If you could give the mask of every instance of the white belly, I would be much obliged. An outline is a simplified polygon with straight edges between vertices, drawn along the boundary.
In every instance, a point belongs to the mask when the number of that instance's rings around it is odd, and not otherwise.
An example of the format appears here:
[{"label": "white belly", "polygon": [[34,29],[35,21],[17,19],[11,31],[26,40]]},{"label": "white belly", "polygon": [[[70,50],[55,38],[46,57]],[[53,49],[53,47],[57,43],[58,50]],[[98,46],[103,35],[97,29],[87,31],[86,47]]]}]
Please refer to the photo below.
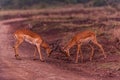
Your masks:
[{"label": "white belly", "polygon": [[37,41],[38,40],[29,36],[25,36],[25,41],[31,44],[34,44],[35,45]]},{"label": "white belly", "polygon": [[93,38],[91,37],[90,37],[80,40],[80,42],[85,43],[90,43],[88,42],[92,41]]}]

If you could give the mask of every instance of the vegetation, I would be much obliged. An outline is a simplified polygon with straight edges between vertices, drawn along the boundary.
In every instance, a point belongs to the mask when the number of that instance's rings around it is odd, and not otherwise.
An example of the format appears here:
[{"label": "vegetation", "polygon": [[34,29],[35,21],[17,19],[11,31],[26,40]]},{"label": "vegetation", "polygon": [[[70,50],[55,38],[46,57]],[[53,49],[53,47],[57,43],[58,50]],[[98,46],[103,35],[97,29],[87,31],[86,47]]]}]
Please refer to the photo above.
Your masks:
[{"label": "vegetation", "polygon": [[0,0],[1,3],[0,4],[1,8],[6,8],[4,9],[9,8],[15,9],[13,8],[22,9],[23,9],[31,7],[31,6],[34,7],[34,6],[40,8],[44,8],[48,6],[57,5],[73,4],[78,3],[84,3],[90,1],[88,0]]},{"label": "vegetation", "polygon": [[[19,19],[20,18],[24,19],[25,17],[25,20],[21,21],[15,21],[7,22],[11,24],[11,28],[18,28],[26,27],[29,23],[33,25],[32,30],[45,36],[44,38],[52,43],[52,41],[56,44],[58,40],[62,40],[61,41],[60,45],[65,44],[68,42],[75,33],[80,32],[86,30],[90,30],[94,31],[97,35],[97,37],[98,41],[102,44],[104,48],[106,53],[108,54],[108,58],[104,61],[101,57],[101,55],[97,54],[100,51],[95,50],[95,59],[91,62],[87,61],[88,59],[87,53],[89,53],[90,52],[89,47],[83,46],[82,49],[85,54],[86,58],[85,57],[86,62],[74,65],[71,61],[73,61],[74,57],[74,53],[76,53],[76,50],[71,51],[71,55],[73,59],[68,59],[62,56],[58,53],[52,54],[50,62],[54,61],[54,65],[55,64],[60,67],[61,65],[68,70],[72,70],[78,72],[76,73],[82,72],[82,74],[86,75],[85,72],[88,75],[98,76],[103,78],[107,78],[106,80],[110,78],[116,78],[113,80],[117,80],[120,75],[120,67],[119,63],[120,55],[120,16],[120,10],[113,7],[115,7],[120,4],[120,0],[1,0],[0,4],[2,9],[29,9],[27,10],[6,10],[0,11],[0,20],[11,19],[15,18]],[[37,7],[38,8],[45,8],[55,6],[55,7],[61,5],[68,5],[70,4],[70,7],[51,9],[42,9],[36,10]],[[73,7],[73,5],[71,7],[71,4],[77,4],[78,3],[82,3],[86,8],[82,7],[78,5]],[[112,7],[86,7],[89,6],[109,6],[107,5],[112,6]],[[59,66],[58,63],[61,59],[62,62]],[[35,8],[35,9],[31,9],[31,8]],[[52,45],[55,46],[57,46],[56,45]],[[115,77],[112,76],[116,75],[115,76]]]},{"label": "vegetation", "polygon": [[64,6],[62,5],[76,4],[80,3],[84,4],[88,4],[93,3],[89,6],[103,6],[110,5],[115,6],[119,4],[120,2],[120,0],[0,0],[0,8],[3,9],[21,9],[36,8],[46,8],[51,7],[62,6],[60,5]]}]

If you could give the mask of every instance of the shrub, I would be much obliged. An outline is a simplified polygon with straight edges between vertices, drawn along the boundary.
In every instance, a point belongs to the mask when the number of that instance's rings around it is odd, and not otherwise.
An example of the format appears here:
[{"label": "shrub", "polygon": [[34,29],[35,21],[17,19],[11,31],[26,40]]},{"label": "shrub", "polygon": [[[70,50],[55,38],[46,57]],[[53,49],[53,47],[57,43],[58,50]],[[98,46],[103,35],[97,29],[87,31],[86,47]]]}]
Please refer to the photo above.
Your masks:
[{"label": "shrub", "polygon": [[77,0],[78,3],[86,3],[90,1],[91,0]]},{"label": "shrub", "polygon": [[103,6],[107,5],[106,1],[104,0],[94,0],[93,2],[93,6]]}]

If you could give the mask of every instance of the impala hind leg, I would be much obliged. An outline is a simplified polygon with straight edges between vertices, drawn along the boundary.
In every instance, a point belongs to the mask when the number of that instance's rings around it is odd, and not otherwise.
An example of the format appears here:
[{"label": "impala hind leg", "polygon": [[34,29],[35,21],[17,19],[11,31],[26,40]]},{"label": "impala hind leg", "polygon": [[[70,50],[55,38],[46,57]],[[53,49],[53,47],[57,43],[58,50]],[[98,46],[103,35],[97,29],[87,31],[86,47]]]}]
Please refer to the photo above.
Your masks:
[{"label": "impala hind leg", "polygon": [[91,49],[90,60],[91,61],[92,61],[94,54],[94,48],[90,45],[89,45]]},{"label": "impala hind leg", "polygon": [[81,43],[79,49],[79,50],[81,61],[82,63],[83,61],[83,56],[81,48]]},{"label": "impala hind leg", "polygon": [[40,60],[43,62],[44,61],[42,57],[40,46],[41,45],[37,45],[37,49],[40,57]]},{"label": "impala hind leg", "polygon": [[93,42],[95,44],[101,49],[102,53],[104,56],[105,59],[107,57],[101,44],[98,43],[96,39],[94,39]]},{"label": "impala hind leg", "polygon": [[17,40],[13,48],[14,48],[15,54],[16,59],[18,60],[22,59],[19,57],[18,50],[19,45],[24,41],[22,40]]},{"label": "impala hind leg", "polygon": [[34,57],[33,60],[36,60],[36,55],[37,49],[35,45]]}]

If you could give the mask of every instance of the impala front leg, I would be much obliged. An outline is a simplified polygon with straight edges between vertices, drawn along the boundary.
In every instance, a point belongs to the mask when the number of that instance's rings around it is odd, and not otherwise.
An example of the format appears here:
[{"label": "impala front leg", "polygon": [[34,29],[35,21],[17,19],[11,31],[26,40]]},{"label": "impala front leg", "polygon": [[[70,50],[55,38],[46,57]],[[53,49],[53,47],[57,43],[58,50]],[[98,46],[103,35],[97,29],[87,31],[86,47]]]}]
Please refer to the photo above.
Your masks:
[{"label": "impala front leg", "polygon": [[90,60],[91,62],[94,55],[94,48],[90,45],[89,45],[91,49]]},{"label": "impala front leg", "polygon": [[83,59],[82,52],[81,54],[80,52],[81,46],[81,44],[78,44],[77,47],[77,51],[75,63],[78,63],[78,58],[79,52],[80,54],[81,60],[83,63]]},{"label": "impala front leg", "polygon": [[40,59],[42,62],[44,61],[42,57],[40,46],[41,45],[37,45],[37,49],[39,53]]},{"label": "impala front leg", "polygon": [[106,55],[102,46],[102,45],[97,42],[97,40],[94,40],[93,43],[97,45],[102,51],[102,53],[104,56],[104,58],[107,58],[107,55]]},{"label": "impala front leg", "polygon": [[80,49],[79,53],[80,53],[81,62],[83,62],[83,55],[81,49],[81,45],[83,44],[80,44],[79,50]]},{"label": "impala front leg", "polygon": [[14,48],[15,54],[15,56],[17,60],[21,60],[20,56],[19,58],[18,49],[19,46],[23,41],[24,40],[20,40],[16,42],[13,48]]}]

